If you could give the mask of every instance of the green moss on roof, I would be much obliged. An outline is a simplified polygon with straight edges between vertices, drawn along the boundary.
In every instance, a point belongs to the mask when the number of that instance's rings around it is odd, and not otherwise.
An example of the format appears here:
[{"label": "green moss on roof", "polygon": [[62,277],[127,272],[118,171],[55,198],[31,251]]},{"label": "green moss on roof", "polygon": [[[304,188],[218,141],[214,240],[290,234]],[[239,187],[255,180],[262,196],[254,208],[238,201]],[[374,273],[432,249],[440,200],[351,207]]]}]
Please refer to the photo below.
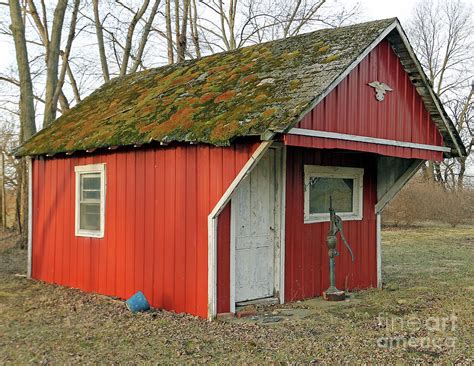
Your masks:
[{"label": "green moss on roof", "polygon": [[36,155],[85,150],[111,146],[121,146],[148,143],[152,141],[192,141],[226,146],[239,136],[259,135],[269,131],[282,132],[291,126],[310,103],[320,95],[395,19],[388,19],[332,29],[326,29],[289,38],[260,44],[181,63],[148,70],[112,80],[97,90],[46,128],[37,133],[17,151],[17,155]]}]

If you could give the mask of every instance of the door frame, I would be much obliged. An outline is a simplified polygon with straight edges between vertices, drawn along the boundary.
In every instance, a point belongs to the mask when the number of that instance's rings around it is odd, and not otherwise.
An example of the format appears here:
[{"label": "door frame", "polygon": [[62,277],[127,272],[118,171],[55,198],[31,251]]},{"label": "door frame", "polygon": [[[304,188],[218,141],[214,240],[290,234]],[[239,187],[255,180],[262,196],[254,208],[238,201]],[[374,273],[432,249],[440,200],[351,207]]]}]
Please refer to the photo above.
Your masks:
[{"label": "door frame", "polygon": [[[280,304],[284,303],[285,246],[285,205],[286,175],[286,146],[275,143],[269,148],[275,151],[275,185],[274,194],[275,200],[274,204],[275,216],[274,261],[274,294],[278,299]],[[230,238],[230,312],[234,314],[236,310],[235,293],[235,270],[236,250],[235,223],[234,207],[231,201]],[[267,150],[264,154],[268,154]]]}]

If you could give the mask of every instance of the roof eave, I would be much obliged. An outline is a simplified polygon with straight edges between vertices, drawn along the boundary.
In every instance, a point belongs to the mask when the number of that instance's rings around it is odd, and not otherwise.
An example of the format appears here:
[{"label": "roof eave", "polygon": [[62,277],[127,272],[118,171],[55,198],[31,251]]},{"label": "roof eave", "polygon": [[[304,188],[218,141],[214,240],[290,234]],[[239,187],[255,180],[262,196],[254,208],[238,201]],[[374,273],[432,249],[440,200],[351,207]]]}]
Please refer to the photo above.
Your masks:
[{"label": "roof eave", "polygon": [[[468,156],[465,147],[462,142],[459,135],[456,130],[453,123],[447,114],[439,98],[434,91],[413,49],[410,44],[406,35],[399,21],[397,19],[395,29],[402,42],[403,45],[411,60],[415,65],[417,74],[421,80],[421,86],[427,91],[431,101],[434,105],[443,124],[451,139],[452,144],[447,147],[451,147],[453,152],[450,157],[457,157]],[[403,66],[406,67],[403,63],[402,57],[399,55]],[[395,46],[396,46],[393,40],[388,40]],[[426,106],[426,100],[424,100]],[[418,91],[417,84],[416,86]]]},{"label": "roof eave", "polygon": [[435,108],[445,128],[449,135],[451,141],[445,141],[447,147],[452,149],[452,154],[445,154],[446,157],[468,156],[465,148],[452,122],[443,107],[441,102],[431,86],[421,65],[416,56],[398,19],[396,17],[393,22],[360,54],[353,61],[325,90],[322,94],[318,95],[304,110],[295,120],[293,124],[283,130],[275,132],[285,133],[298,124],[304,117],[308,113],[318,105],[341,81],[347,77],[350,73],[382,40],[387,38],[393,46],[393,39],[391,40],[389,36],[394,30],[399,37],[405,49],[408,54],[409,58],[414,64],[416,68],[416,73],[420,77],[423,89],[428,91],[429,97]]}]

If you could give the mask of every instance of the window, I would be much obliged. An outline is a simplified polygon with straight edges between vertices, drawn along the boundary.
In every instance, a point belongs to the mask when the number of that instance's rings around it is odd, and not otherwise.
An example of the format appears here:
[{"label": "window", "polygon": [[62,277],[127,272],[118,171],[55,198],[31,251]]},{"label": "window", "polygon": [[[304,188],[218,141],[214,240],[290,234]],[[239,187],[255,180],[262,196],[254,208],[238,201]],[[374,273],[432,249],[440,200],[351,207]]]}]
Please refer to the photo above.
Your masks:
[{"label": "window", "polygon": [[363,176],[364,170],[360,168],[355,168],[328,166],[305,165],[304,168],[305,199],[304,204],[304,219],[305,223],[329,221],[329,215],[330,197],[332,197],[332,205],[338,215],[344,220],[362,220],[363,194]]},{"label": "window", "polygon": [[75,230],[76,236],[93,237],[101,238],[104,236],[105,210],[105,164],[91,164],[93,165],[75,166],[76,182],[76,191]]}]

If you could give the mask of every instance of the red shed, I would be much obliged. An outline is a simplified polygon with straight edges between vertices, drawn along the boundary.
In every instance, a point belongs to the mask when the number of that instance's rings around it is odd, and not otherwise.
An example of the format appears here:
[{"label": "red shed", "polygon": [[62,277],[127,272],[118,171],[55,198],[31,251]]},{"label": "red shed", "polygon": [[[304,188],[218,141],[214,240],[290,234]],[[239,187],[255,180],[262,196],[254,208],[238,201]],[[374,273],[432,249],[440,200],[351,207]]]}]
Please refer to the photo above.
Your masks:
[{"label": "red shed", "polygon": [[353,263],[343,249],[336,261],[338,287],[352,289],[372,288],[381,284],[380,214],[387,203],[425,161],[466,154],[461,141],[427,79],[396,18],[333,29],[327,29],[145,71],[112,80],[27,141],[17,152],[17,156],[31,156],[29,273],[33,278],[98,293],[126,298],[141,289],[152,306],[212,319],[217,313],[235,312],[236,304],[263,299],[285,302],[317,296],[328,286],[326,236],[328,229],[328,199],[332,195],[335,208],[344,220],[344,230],[356,256]]}]

